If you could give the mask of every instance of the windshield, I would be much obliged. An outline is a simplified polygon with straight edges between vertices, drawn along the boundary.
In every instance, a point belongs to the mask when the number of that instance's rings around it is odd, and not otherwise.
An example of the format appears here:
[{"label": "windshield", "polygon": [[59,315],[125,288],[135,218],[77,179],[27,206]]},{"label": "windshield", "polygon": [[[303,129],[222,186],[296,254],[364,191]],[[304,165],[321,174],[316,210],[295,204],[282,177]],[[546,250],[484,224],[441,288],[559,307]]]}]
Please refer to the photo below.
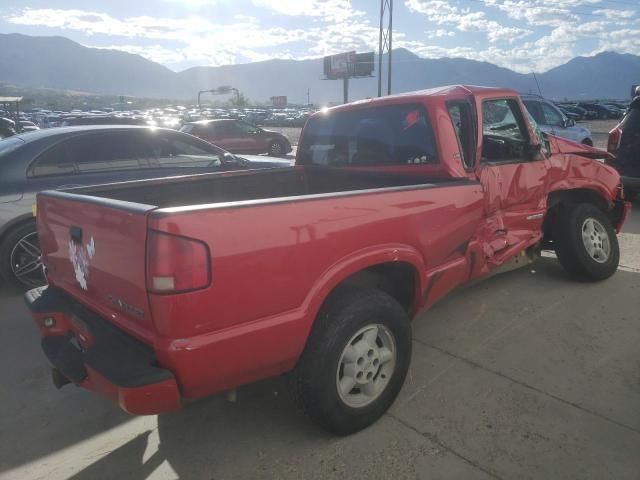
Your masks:
[{"label": "windshield", "polygon": [[340,166],[361,165],[435,164],[438,160],[433,132],[427,113],[422,105],[414,104],[397,105],[377,107],[360,110],[330,112],[312,117],[305,128],[304,141],[300,147],[299,160],[304,164]]}]

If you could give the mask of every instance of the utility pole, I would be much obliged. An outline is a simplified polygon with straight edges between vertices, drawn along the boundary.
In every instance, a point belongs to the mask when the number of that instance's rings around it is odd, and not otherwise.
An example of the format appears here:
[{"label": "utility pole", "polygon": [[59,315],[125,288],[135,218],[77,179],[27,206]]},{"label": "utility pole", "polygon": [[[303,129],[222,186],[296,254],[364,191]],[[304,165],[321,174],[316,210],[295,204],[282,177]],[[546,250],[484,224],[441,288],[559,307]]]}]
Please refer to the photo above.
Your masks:
[{"label": "utility pole", "polygon": [[[380,16],[378,62],[378,96],[382,97],[382,59],[386,51],[388,58],[387,87],[387,95],[391,95],[392,65],[392,38],[393,16],[393,0],[381,0],[380,5]],[[386,28],[384,22],[386,15],[388,22]]]},{"label": "utility pole", "polygon": [[307,91],[307,104],[309,107],[310,103],[310,88],[308,88]]},{"label": "utility pole", "polygon": [[345,76],[344,78],[343,76],[343,95],[345,105],[347,103],[348,103],[349,83],[349,77]]}]

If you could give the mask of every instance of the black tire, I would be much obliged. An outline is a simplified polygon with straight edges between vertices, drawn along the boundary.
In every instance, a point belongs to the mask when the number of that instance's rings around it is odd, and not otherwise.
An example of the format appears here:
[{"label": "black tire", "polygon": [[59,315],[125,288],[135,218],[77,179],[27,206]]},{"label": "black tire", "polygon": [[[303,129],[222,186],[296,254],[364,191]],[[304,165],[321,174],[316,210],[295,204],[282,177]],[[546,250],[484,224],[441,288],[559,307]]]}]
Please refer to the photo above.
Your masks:
[{"label": "black tire", "polygon": [[273,140],[270,144],[268,150],[268,154],[271,156],[279,157],[284,155],[285,153],[285,148],[284,143],[280,140]]},{"label": "black tire", "polygon": [[21,279],[16,276],[12,268],[12,263],[17,260],[23,260],[28,263],[27,252],[22,253],[17,250],[18,244],[22,239],[35,237],[37,243],[37,234],[35,222],[31,221],[16,227],[6,235],[0,247],[0,275],[6,285],[31,288],[42,285],[46,283],[44,275],[41,270]]},{"label": "black tire", "polygon": [[[402,387],[410,363],[412,343],[411,325],[407,314],[400,304],[384,292],[373,288],[345,287],[336,291],[326,303],[317,318],[304,351],[295,370],[289,376],[289,383],[294,397],[314,423],[333,434],[344,435],[356,432],[372,424],[388,410]],[[359,331],[373,324],[383,326],[393,337],[395,348],[395,365],[385,386],[369,404],[354,408],[343,401],[338,391],[337,378],[344,349]],[[380,366],[375,378],[385,378]]]},{"label": "black tire", "polygon": [[[567,272],[579,279],[593,281],[603,280],[613,275],[618,268],[620,251],[617,237],[613,227],[604,212],[594,205],[586,204],[580,204],[570,205],[558,216],[554,230],[554,242],[557,256],[560,262]],[[609,243],[609,256],[600,256],[601,261],[597,260],[589,254],[583,238],[583,230],[588,219],[594,220],[605,230],[592,238],[602,246],[604,241],[597,238],[606,238]]]}]

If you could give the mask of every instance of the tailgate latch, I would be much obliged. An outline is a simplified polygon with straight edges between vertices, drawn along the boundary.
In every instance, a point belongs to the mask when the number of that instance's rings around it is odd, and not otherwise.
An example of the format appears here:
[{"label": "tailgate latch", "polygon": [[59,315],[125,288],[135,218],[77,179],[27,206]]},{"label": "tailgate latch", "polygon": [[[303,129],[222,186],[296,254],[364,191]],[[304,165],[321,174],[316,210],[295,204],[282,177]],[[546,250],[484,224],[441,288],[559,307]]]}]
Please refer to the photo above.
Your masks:
[{"label": "tailgate latch", "polygon": [[75,243],[81,243],[82,241],[82,235],[83,233],[81,228],[76,226],[71,226],[69,232],[71,240]]}]

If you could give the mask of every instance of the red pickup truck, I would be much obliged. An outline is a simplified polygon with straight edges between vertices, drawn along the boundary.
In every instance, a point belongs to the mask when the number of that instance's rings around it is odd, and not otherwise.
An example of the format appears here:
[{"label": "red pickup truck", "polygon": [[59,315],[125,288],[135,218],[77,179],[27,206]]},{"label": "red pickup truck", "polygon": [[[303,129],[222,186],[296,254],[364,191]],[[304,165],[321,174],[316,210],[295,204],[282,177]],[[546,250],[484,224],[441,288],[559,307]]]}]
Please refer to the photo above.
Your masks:
[{"label": "red pickup truck", "polygon": [[294,168],[187,176],[40,193],[37,200],[38,227],[49,286],[29,291],[25,297],[43,337],[42,346],[54,368],[54,384],[73,383],[108,396],[131,414],[156,414],[180,409],[181,400],[216,394],[250,382],[288,372],[292,389],[313,421],[338,434],[352,433],[374,422],[388,409],[402,386],[411,356],[411,318],[463,283],[532,262],[542,249],[553,249],[567,272],[584,280],[604,280],[616,271],[619,259],[617,236],[629,210],[617,171],[596,160],[608,157],[606,152],[538,132],[517,94],[505,89],[453,86],[343,105],[312,116],[303,130]]}]

